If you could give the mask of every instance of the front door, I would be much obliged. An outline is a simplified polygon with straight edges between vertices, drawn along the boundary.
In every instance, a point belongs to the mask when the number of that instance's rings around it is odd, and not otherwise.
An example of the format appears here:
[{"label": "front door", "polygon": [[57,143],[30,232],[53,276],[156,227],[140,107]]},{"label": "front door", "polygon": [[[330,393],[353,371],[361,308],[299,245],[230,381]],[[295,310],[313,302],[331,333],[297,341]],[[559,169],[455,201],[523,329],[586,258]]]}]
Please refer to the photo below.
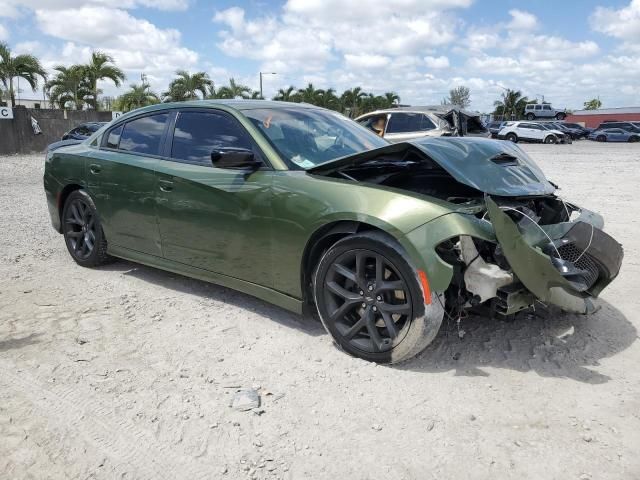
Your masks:
[{"label": "front door", "polygon": [[155,170],[168,124],[169,113],[157,113],[136,118],[123,124],[118,125],[106,132],[101,146],[93,153],[86,166],[87,184],[101,218],[107,241],[110,245],[124,247],[135,251],[157,256],[161,256],[161,246],[155,206],[156,182]]},{"label": "front door", "polygon": [[186,109],[178,112],[173,129],[173,139],[170,148],[170,158],[160,161],[157,167],[158,187],[157,191],[158,217],[164,257],[170,260],[266,286],[271,286],[271,196],[272,172],[268,166],[249,174],[244,170],[214,168],[211,159],[212,150],[231,147],[251,149],[262,160],[261,154],[242,125],[229,114],[221,111]]}]

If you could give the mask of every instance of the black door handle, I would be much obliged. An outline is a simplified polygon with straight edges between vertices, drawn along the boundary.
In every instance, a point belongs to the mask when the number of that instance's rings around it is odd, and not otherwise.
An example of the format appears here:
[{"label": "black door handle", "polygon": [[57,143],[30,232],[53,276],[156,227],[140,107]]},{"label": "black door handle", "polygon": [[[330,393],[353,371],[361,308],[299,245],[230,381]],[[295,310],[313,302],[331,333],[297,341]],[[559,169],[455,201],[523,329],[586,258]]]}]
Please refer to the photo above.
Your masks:
[{"label": "black door handle", "polygon": [[89,168],[90,168],[90,172],[94,174],[98,174],[101,172],[101,168],[99,165],[95,164],[91,164]]}]

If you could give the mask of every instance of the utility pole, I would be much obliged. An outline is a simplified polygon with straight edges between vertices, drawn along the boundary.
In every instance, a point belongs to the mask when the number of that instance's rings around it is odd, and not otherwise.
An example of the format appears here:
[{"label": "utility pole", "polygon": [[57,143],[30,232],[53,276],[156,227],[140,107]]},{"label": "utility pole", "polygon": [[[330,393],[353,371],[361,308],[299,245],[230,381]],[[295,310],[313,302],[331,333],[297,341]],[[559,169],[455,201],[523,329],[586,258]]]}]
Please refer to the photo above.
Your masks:
[{"label": "utility pole", "polygon": [[259,76],[260,92],[260,98],[263,99],[264,99],[263,94],[263,78],[262,80],[263,75],[276,75],[276,72],[259,72]]}]

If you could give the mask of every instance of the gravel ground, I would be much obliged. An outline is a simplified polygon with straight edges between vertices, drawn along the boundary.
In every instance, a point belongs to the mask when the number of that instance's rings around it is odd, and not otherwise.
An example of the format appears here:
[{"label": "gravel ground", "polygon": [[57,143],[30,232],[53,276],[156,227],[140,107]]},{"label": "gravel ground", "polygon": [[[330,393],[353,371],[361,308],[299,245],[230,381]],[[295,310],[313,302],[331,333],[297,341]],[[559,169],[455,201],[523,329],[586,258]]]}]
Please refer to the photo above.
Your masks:
[{"label": "gravel ground", "polygon": [[[459,339],[455,325],[446,325],[432,345],[418,358],[400,367],[381,367],[349,357],[335,349],[319,323],[224,288],[123,261],[93,271],[78,267],[68,256],[61,237],[50,227],[42,186],[43,155],[0,157],[0,478],[147,479],[244,478],[393,479],[462,478],[575,479],[640,479],[640,358],[637,284],[640,280],[640,229],[636,195],[640,193],[640,145],[579,142],[570,145],[524,145],[568,199],[605,214],[608,231],[625,245],[626,257],[620,277],[601,296],[601,310],[588,318],[571,315],[523,318],[507,324],[473,316],[464,320],[465,337]],[[260,409],[242,412],[229,407],[238,388],[258,388],[262,402]]]}]

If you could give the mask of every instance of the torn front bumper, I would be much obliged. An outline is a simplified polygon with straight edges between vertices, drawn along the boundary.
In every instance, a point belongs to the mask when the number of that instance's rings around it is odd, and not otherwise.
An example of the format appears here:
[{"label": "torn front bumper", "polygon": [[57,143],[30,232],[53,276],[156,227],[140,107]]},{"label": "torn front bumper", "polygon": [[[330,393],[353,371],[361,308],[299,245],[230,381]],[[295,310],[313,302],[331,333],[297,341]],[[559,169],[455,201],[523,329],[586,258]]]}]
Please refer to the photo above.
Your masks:
[{"label": "torn front bumper", "polygon": [[542,302],[553,304],[567,311],[584,314],[593,312],[595,308],[591,299],[596,296],[618,275],[623,257],[623,250],[620,244],[602,230],[603,223],[601,216],[585,210],[576,220],[552,225],[518,224],[488,196],[486,204],[496,238],[509,265],[519,281]]}]

